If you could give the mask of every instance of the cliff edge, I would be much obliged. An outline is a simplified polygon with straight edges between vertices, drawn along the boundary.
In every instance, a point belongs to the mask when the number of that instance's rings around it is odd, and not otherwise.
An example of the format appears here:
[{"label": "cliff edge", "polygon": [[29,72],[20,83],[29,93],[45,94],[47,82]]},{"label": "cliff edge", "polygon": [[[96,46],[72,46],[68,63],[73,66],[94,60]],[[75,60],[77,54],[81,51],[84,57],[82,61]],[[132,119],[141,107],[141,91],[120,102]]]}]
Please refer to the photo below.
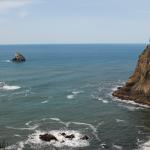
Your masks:
[{"label": "cliff edge", "polygon": [[133,73],[129,78],[126,83],[123,87],[118,87],[118,89],[112,93],[112,95],[119,98],[123,100],[129,100],[137,102],[137,103],[150,105],[150,45],[148,45],[144,50],[141,55],[140,55],[135,69]]}]

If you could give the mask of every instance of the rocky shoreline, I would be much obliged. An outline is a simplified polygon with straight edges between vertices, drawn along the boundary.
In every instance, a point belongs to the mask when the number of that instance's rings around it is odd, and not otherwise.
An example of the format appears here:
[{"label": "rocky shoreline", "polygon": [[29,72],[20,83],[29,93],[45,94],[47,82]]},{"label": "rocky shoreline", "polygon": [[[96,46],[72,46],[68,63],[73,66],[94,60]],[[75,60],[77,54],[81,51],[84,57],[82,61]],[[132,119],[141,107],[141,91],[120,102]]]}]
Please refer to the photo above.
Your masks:
[{"label": "rocky shoreline", "polygon": [[133,73],[129,78],[123,87],[118,87],[117,90],[112,93],[113,96],[123,100],[128,100],[133,101],[140,104],[145,105],[146,105],[150,106],[150,45],[148,45],[144,50],[140,56],[134,72]]}]

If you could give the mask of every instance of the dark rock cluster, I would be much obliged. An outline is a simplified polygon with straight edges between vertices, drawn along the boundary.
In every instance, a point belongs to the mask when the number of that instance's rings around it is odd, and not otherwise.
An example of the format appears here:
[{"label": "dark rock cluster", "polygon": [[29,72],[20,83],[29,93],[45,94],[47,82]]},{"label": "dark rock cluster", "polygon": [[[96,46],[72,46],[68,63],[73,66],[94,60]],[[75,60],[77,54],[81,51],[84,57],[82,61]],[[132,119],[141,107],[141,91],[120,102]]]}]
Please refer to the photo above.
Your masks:
[{"label": "dark rock cluster", "polygon": [[[54,135],[50,134],[46,134],[48,133],[41,135],[39,135],[39,138],[43,141],[47,142],[54,141],[58,141],[58,140]],[[60,133],[60,135],[61,135],[67,139],[71,140],[75,138],[75,135],[73,134],[67,135],[67,134],[63,132],[64,133]],[[83,140],[87,140],[90,138],[86,135],[85,135],[79,139]],[[63,142],[64,142],[64,141],[63,140]]]}]

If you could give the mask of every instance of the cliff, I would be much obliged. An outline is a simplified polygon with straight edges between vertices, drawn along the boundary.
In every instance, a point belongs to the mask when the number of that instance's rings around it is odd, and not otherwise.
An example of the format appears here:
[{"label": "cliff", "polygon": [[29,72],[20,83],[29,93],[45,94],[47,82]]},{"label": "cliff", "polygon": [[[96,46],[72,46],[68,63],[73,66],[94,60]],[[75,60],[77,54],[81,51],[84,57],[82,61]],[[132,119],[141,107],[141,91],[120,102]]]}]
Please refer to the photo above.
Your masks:
[{"label": "cliff", "polygon": [[115,91],[114,91],[112,95],[119,98],[123,100],[131,100],[141,104],[145,104],[150,105],[150,45],[148,45],[139,57],[136,67],[133,73],[129,78],[126,83],[123,87],[117,87],[119,88]]}]

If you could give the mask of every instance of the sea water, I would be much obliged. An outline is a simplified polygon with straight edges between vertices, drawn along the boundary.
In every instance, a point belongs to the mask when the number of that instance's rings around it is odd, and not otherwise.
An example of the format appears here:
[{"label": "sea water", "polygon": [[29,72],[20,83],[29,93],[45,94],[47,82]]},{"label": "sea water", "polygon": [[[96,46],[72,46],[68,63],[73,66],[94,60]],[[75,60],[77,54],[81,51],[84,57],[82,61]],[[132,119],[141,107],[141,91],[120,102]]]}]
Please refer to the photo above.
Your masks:
[{"label": "sea water", "polygon": [[[146,46],[145,44],[100,44],[62,45],[37,45],[0,45],[0,82],[5,85],[0,87],[0,141],[5,140],[8,144],[6,149],[19,150],[49,149],[54,150],[99,150],[103,149],[112,150],[150,150],[150,110],[149,108],[130,103],[126,103],[111,96],[112,91],[118,86],[123,85],[135,68],[138,56]],[[40,140],[39,134],[50,133],[56,136],[60,140],[47,143]],[[23,54],[27,60],[25,63],[13,63],[9,60],[13,57],[15,52],[19,52]],[[59,133],[64,132],[67,134],[74,134],[75,138],[72,140],[65,140]],[[89,136],[89,140],[81,140],[80,138],[85,135]],[[63,142],[59,142],[63,139]]]}]

